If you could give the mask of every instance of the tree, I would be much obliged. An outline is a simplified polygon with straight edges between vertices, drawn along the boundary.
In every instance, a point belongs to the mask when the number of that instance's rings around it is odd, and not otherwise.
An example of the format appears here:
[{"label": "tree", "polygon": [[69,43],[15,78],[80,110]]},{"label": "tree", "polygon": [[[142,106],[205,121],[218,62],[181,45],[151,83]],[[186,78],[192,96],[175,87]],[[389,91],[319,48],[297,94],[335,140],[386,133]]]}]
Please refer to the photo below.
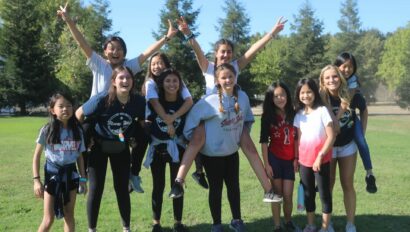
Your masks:
[{"label": "tree", "polygon": [[[235,46],[234,51],[234,57],[238,57],[245,53],[251,44],[250,45],[251,38],[249,35],[250,29],[250,25],[249,27],[250,20],[246,13],[243,5],[239,1],[235,0],[225,0],[225,4],[223,7],[223,11],[226,13],[225,18],[219,18],[218,21],[219,27],[216,27],[216,30],[219,30],[220,36],[221,38],[225,38],[231,40]],[[252,63],[246,67],[242,69],[237,81],[242,88],[248,95],[252,104],[255,97],[255,95],[259,93],[257,85],[254,82],[253,77],[250,70]]]},{"label": "tree", "polygon": [[4,66],[3,71],[0,76],[1,80],[0,96],[2,104],[11,106],[18,105],[20,109],[21,114],[26,114],[28,104],[36,105],[43,102],[48,98],[47,94],[50,90],[50,85],[52,77],[49,72],[46,58],[47,54],[41,45],[41,32],[42,28],[39,22],[39,12],[37,6],[42,1],[36,0],[29,1],[19,0],[13,1],[1,1],[0,16],[3,21],[3,24],[0,33],[0,54],[4,59]]},{"label": "tree", "polygon": [[378,69],[377,76],[381,79],[386,82],[390,90],[397,90],[398,97],[398,101],[401,106],[408,106],[410,103],[409,91],[410,89],[410,46],[410,22],[405,28],[401,28],[396,31],[389,37],[387,39],[384,45],[384,49],[380,65],[379,63]]},{"label": "tree", "polygon": [[325,51],[325,46],[328,40],[327,36],[322,36],[323,27],[323,23],[314,17],[314,11],[308,1],[306,2],[300,10],[298,15],[295,18],[295,23],[291,25],[291,31],[292,31],[286,51],[282,59],[282,64],[281,64],[284,81],[293,89],[299,79],[305,77],[318,79],[321,70],[327,63],[324,57]]},{"label": "tree", "polygon": [[[77,101],[82,102],[89,98],[91,90],[92,74],[85,64],[86,60],[81,49],[74,40],[68,28],[62,20],[57,21],[63,30],[58,37],[58,45],[60,48],[57,55],[56,76],[61,83],[63,83],[65,89],[68,89]],[[70,1],[70,14],[73,19],[76,20],[77,26],[95,52],[101,53],[103,44],[107,37],[107,32],[110,31],[112,23],[111,20],[105,17],[110,13],[108,1],[103,0],[97,0],[92,2],[88,7],[83,7],[80,3],[80,1]]]},{"label": "tree", "polygon": [[[199,99],[204,93],[204,79],[191,47],[187,43],[184,38],[183,34],[179,32],[176,37],[178,38],[171,39],[163,49],[169,58],[172,65],[180,73],[189,89],[194,99]],[[159,26],[158,32],[154,32],[153,36],[158,39],[165,35],[168,30],[168,19],[174,20],[183,15],[192,32],[197,36],[200,34],[196,32],[196,20],[200,10],[192,10],[192,0],[167,0],[165,6],[160,13],[161,23]]]}]

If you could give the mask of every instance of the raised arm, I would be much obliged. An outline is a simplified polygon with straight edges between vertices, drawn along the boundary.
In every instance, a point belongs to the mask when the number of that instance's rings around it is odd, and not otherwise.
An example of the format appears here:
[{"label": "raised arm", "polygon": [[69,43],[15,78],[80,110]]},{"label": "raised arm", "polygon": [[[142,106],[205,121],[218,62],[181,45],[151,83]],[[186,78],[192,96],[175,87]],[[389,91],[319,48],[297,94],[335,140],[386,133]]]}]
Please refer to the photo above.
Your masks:
[{"label": "raised arm", "polygon": [[283,16],[282,18],[281,16],[273,28],[271,32],[267,33],[260,39],[256,42],[238,59],[238,63],[239,69],[243,69],[246,65],[250,63],[250,62],[255,56],[258,51],[259,51],[273,38],[281,31],[282,31],[287,20],[283,20]]},{"label": "raised arm", "polygon": [[204,53],[195,38],[188,26],[188,25],[182,15],[177,21],[178,25],[178,29],[183,33],[186,38],[188,38],[188,41],[194,51],[198,64],[200,67],[202,72],[206,72],[207,68],[208,68],[209,62],[204,54]]},{"label": "raised arm", "polygon": [[140,55],[138,58],[138,61],[141,66],[153,53],[157,51],[168,41],[173,37],[175,36],[175,35],[178,31],[177,29],[173,27],[172,23],[168,18],[168,22],[169,26],[167,34],[157,41],[151,45],[142,53]]},{"label": "raised arm", "polygon": [[63,8],[61,5],[59,10],[57,10],[57,15],[61,17],[67,24],[72,35],[76,41],[77,43],[81,48],[86,57],[89,58],[91,57],[93,50],[85,39],[83,35],[78,29],[75,23],[70,17],[67,10],[68,2],[67,2]]}]

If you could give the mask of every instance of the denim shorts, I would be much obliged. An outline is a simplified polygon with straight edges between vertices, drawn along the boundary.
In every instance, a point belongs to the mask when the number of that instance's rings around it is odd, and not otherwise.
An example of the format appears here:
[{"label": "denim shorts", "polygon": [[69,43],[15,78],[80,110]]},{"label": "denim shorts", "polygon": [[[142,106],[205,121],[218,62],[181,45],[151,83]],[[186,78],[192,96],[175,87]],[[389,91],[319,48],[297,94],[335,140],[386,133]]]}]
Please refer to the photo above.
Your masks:
[{"label": "denim shorts", "polygon": [[347,157],[353,155],[357,152],[357,147],[356,143],[352,140],[351,142],[343,146],[335,146],[333,147],[333,151],[332,158],[338,158]]}]

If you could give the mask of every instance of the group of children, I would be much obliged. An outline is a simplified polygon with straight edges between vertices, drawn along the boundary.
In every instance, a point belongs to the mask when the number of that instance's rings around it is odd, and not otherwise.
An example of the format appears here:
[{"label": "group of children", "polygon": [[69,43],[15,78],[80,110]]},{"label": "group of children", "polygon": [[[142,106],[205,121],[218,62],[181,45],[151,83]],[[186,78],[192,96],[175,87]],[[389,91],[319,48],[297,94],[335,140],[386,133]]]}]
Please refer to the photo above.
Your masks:
[{"label": "group of children", "polygon": [[[144,166],[151,169],[153,188],[152,194],[153,232],[161,232],[161,213],[165,183],[165,165],[169,163],[172,186],[169,196],[173,198],[174,220],[173,232],[189,231],[182,221],[183,208],[184,180],[193,162],[203,164],[208,183],[200,165],[196,172],[203,187],[209,188],[209,206],[213,220],[211,232],[223,232],[221,216],[223,182],[226,186],[232,217],[229,226],[233,231],[247,231],[241,216],[239,177],[239,148],[241,148],[264,189],[264,202],[271,202],[275,231],[282,231],[280,216],[282,196],[286,230],[299,230],[291,219],[293,204],[292,198],[296,171],[300,172],[304,193],[308,222],[304,231],[316,231],[314,221],[316,184],[322,201],[323,222],[320,231],[333,231],[331,222],[332,202],[332,190],[335,180],[336,164],[339,166],[347,218],[346,231],[354,231],[355,197],[353,178],[356,161],[356,146],[367,151],[366,163],[368,192],[377,192],[367,145],[364,139],[367,119],[366,105],[363,97],[357,89],[356,64],[353,56],[342,59],[324,68],[320,76],[320,87],[311,79],[301,79],[296,88],[295,109],[288,87],[281,82],[275,82],[268,88],[263,105],[260,142],[262,147],[262,161],[250,136],[251,125],[254,121],[248,97],[236,83],[239,73],[271,39],[283,29],[285,22],[280,18],[272,30],[254,44],[239,59],[233,60],[233,44],[224,38],[215,44],[215,59],[212,63],[205,56],[183,17],[177,20],[178,28],[185,36],[193,50],[205,78],[206,90],[205,96],[194,105],[190,93],[178,71],[173,69],[166,55],[157,51],[179,31],[170,22],[167,34],[134,59],[126,60],[126,45],[120,37],[110,37],[104,45],[104,58],[93,51],[68,15],[67,6],[60,8],[57,13],[67,24],[73,36],[83,51],[93,75],[91,98],[74,112],[73,103],[69,96],[59,93],[53,95],[49,104],[50,121],[40,131],[33,159],[34,192],[37,197],[44,197],[44,216],[38,231],[49,231],[55,217],[64,219],[64,231],[74,231],[74,208],[77,191],[88,194],[87,205],[88,231],[96,231],[100,205],[104,188],[108,161],[110,161],[115,191],[122,222],[123,231],[130,231],[131,206],[129,192],[129,182],[135,191],[143,192],[139,173],[148,144]],[[143,97],[134,93],[134,75],[141,70],[140,66],[150,57],[147,76],[142,88]],[[39,168],[43,147],[46,157],[44,185],[40,180]],[[85,145],[82,124],[92,134],[90,142]],[[346,81],[354,77],[352,91],[348,91]],[[353,109],[357,107],[360,111],[361,124]],[[90,148],[86,158],[80,154]]]}]

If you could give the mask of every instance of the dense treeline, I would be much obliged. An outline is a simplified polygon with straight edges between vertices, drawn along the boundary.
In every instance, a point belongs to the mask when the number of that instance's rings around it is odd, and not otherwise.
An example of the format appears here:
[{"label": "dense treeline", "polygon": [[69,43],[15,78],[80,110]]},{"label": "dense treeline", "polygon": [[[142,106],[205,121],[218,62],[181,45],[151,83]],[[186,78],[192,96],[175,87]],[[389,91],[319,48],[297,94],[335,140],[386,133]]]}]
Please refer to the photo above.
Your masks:
[{"label": "dense treeline", "polygon": [[[302,77],[318,77],[320,69],[326,64],[331,63],[339,52],[344,51],[352,52],[356,57],[359,65],[358,74],[363,92],[369,102],[375,101],[374,92],[380,83],[387,85],[391,91],[396,92],[396,100],[406,108],[410,103],[410,23],[389,34],[384,34],[376,29],[362,29],[356,0],[345,0],[340,7],[341,17],[338,21],[339,33],[332,35],[323,33],[323,23],[315,17],[313,6],[307,1],[289,21],[291,34],[286,36],[282,35],[270,42],[248,67],[241,72],[239,83],[252,99],[263,93],[268,85],[274,80],[280,79],[292,86]],[[0,0],[0,106],[18,106],[24,115],[28,107],[42,105],[54,90],[67,90],[81,103],[89,97],[92,76],[85,64],[85,59],[64,23],[49,12],[55,12],[62,1],[52,0],[45,1],[37,0],[24,1],[20,0],[8,1]],[[94,50],[101,53],[102,44],[111,29],[111,24],[109,2],[105,0],[94,0],[86,7],[80,0],[71,0],[70,11],[78,26]],[[262,36],[264,32],[253,35],[249,33],[249,18],[240,0],[225,0],[223,8],[226,16],[217,20],[220,36],[232,40],[236,45],[236,54],[243,54],[253,42]],[[169,55],[173,64],[182,74],[195,98],[200,97],[203,92],[203,83],[200,70],[190,47],[186,45],[181,33],[178,39],[171,40],[162,50]],[[195,22],[201,10],[192,8],[192,0],[168,0],[160,11],[161,22],[153,37],[158,40],[166,31],[167,19],[184,15],[192,30],[196,35],[201,36]],[[140,85],[145,73],[140,73],[138,79]]]}]

